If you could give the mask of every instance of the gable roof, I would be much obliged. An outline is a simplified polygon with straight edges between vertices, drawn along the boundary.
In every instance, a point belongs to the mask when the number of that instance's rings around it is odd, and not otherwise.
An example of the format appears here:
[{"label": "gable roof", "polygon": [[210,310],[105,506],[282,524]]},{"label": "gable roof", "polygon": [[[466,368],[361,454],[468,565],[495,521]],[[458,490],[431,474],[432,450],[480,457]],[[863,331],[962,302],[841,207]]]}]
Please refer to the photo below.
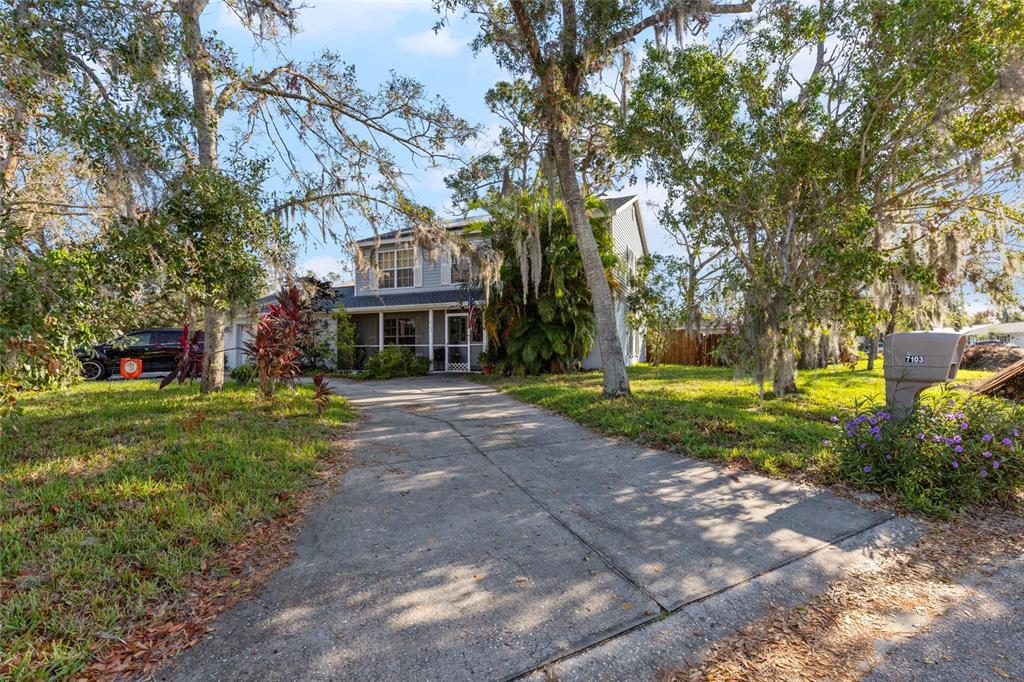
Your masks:
[{"label": "gable roof", "polygon": [[[639,195],[628,195],[620,197],[611,197],[601,198],[604,204],[611,215],[616,215],[639,199]],[[356,246],[368,246],[377,243],[378,239],[382,242],[394,240],[408,233],[408,230],[392,230],[376,236],[372,236],[355,241]],[[483,214],[452,220],[445,224],[445,230],[458,230],[474,223],[490,221],[490,215]],[[643,226],[638,213],[638,223],[640,230],[640,235],[646,252],[646,239]]]}]

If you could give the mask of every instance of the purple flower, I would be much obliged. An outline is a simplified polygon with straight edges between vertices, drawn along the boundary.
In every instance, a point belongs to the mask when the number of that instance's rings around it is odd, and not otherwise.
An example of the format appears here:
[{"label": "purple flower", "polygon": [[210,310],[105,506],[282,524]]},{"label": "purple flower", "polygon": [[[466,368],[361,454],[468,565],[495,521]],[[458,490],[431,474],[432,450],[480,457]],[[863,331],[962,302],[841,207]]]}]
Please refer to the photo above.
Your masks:
[{"label": "purple flower", "polygon": [[933,441],[937,443],[941,442],[945,439],[941,436],[937,434],[933,436]]},{"label": "purple flower", "polygon": [[980,477],[984,478],[988,476],[988,471],[984,468],[982,468],[979,473]]},{"label": "purple flower", "polygon": [[1012,440],[1008,437],[1004,438],[1003,438],[1001,442],[1004,446],[1008,446],[1012,445]]},{"label": "purple flower", "polygon": [[832,444],[831,440],[827,439],[824,439],[822,442],[823,445],[827,447],[827,446],[831,446]]},{"label": "purple flower", "polygon": [[962,441],[962,437],[958,434],[951,438],[949,442],[952,443],[961,443]]},{"label": "purple flower", "polygon": [[865,449],[867,446],[867,444],[865,443],[861,443],[860,446],[861,449]]},{"label": "purple flower", "polygon": [[830,419],[831,423],[838,423],[839,420],[837,416],[833,415]]},{"label": "purple flower", "polygon": [[993,437],[991,434],[987,433],[982,436],[982,440],[987,443],[992,441]]},{"label": "purple flower", "polygon": [[954,417],[953,413],[947,413],[945,416],[946,420],[951,421],[955,419],[955,415]]},{"label": "purple flower", "polygon": [[1019,430],[1015,428],[1015,429],[1012,430],[1011,434],[1014,438],[1015,437],[1019,436]]},{"label": "purple flower", "polygon": [[891,461],[892,460],[892,456],[891,454],[887,454],[886,453],[885,458],[887,461]]},{"label": "purple flower", "polygon": [[922,433],[918,433],[917,436],[918,439],[923,441],[925,439],[925,435],[922,431]]},{"label": "purple flower", "polygon": [[869,473],[872,471],[872,467],[869,465],[864,465],[863,468],[863,472],[865,473]]},{"label": "purple flower", "polygon": [[961,429],[964,430],[965,430],[969,428],[969,423],[967,422],[962,422],[960,425]]},{"label": "purple flower", "polygon": [[881,434],[877,433],[873,436],[876,441],[880,441],[882,438]]},{"label": "purple flower", "polygon": [[884,420],[888,420],[891,419],[891,414],[885,411],[881,411],[878,413],[878,417]]},{"label": "purple flower", "polygon": [[954,460],[952,463],[952,467],[955,469],[958,469],[960,465],[958,461]]},{"label": "purple flower", "polygon": [[964,412],[960,411],[958,412],[956,412],[955,415],[957,419],[963,419],[964,417]]},{"label": "purple flower", "polygon": [[985,451],[982,453],[985,458],[991,458],[992,456],[992,452],[990,451]]},{"label": "purple flower", "polygon": [[958,454],[963,452],[964,450],[963,446],[961,445],[957,445],[954,449]]},{"label": "purple flower", "polygon": [[993,469],[997,469],[1001,466],[1001,462],[997,460],[993,460],[992,465]]}]

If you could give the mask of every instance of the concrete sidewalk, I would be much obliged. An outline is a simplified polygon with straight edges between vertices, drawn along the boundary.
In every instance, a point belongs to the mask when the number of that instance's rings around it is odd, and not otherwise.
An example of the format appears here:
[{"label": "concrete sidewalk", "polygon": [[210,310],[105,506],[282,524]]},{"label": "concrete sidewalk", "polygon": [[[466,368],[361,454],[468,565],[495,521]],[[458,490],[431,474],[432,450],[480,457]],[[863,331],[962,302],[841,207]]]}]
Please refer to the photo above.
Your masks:
[{"label": "concrete sidewalk", "polygon": [[851,565],[870,561],[877,548],[907,542],[917,531],[910,523],[856,506],[823,491],[744,473],[738,483],[708,464],[603,438],[571,422],[478,385],[448,376],[387,382],[336,382],[336,387],[361,409],[365,418],[353,438],[357,461],[331,499],[312,511],[291,564],[272,577],[256,600],[244,602],[220,618],[215,633],[179,658],[162,676],[173,679],[332,679],[399,680],[505,679],[532,674],[545,663],[561,679],[644,679],[662,667],[681,665],[718,637],[766,613],[770,607],[803,601]]}]

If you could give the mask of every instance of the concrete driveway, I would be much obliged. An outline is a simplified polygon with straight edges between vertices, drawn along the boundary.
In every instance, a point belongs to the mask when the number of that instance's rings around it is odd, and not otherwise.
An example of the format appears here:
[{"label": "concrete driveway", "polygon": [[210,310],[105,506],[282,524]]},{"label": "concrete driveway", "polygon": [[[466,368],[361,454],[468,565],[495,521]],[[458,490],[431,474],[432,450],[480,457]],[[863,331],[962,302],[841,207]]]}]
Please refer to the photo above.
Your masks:
[{"label": "concrete driveway", "polygon": [[847,567],[870,561],[877,548],[907,541],[917,531],[907,522],[865,509],[820,490],[745,474],[737,481],[709,464],[609,440],[569,421],[476,384],[447,376],[386,382],[334,382],[363,412],[364,420],[353,436],[357,462],[332,498],[311,512],[291,564],[274,575],[259,595],[221,616],[212,635],[179,658],[162,676],[182,680],[260,679],[417,680],[506,679],[537,674],[541,665],[561,679],[645,679],[663,667],[681,665],[720,636],[777,606],[804,600]]}]

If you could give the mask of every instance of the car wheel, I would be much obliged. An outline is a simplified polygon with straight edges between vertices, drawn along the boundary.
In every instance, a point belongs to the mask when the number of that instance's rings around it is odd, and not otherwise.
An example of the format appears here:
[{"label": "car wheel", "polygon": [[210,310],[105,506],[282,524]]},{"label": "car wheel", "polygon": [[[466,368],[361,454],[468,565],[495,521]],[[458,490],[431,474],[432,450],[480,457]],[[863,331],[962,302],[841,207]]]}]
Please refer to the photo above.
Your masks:
[{"label": "car wheel", "polygon": [[87,381],[100,380],[106,378],[106,368],[101,362],[94,360],[82,361],[82,377]]}]

